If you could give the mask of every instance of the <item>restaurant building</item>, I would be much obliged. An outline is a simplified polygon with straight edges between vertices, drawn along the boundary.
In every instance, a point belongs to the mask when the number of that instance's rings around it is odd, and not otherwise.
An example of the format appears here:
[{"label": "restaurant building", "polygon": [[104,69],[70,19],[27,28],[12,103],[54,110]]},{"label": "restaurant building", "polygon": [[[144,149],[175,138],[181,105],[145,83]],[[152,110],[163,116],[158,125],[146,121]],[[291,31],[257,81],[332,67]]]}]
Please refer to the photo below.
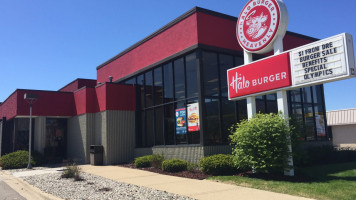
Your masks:
[{"label": "restaurant building", "polygon": [[[230,153],[229,138],[229,128],[234,124],[247,118],[246,100],[228,101],[227,69],[244,64],[243,51],[236,40],[236,24],[237,18],[202,8],[195,7],[147,37],[97,67],[97,80],[77,79],[57,91],[17,90],[0,105],[0,133],[1,155],[21,149],[28,149],[29,117],[29,106],[23,97],[25,93],[38,93],[39,99],[33,104],[33,149],[45,155],[50,160],[74,159],[82,163],[89,163],[89,145],[102,145],[104,149],[104,164],[112,164],[128,162],[141,155],[156,153],[163,153],[166,158],[179,158],[196,163],[203,156],[219,153]],[[305,131],[304,140],[312,142],[317,141],[327,141],[324,94],[323,85],[317,85],[288,91],[289,113],[302,121]],[[283,41],[285,51],[290,49],[316,41],[317,39],[288,31]],[[277,113],[276,93],[256,97],[257,112],[268,113],[272,112]],[[254,61],[272,54],[253,55]]]}]

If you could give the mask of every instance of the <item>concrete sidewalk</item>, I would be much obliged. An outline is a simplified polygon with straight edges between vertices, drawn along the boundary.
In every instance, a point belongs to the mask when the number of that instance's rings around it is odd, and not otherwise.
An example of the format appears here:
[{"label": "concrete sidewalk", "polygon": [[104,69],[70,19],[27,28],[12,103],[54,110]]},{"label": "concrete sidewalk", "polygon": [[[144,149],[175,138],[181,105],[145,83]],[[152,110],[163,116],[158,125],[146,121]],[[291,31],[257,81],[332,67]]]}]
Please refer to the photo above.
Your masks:
[{"label": "concrete sidewalk", "polygon": [[146,171],[121,167],[115,166],[102,166],[80,165],[83,172],[89,173],[100,176],[117,181],[146,187],[186,196],[198,199],[210,200],[216,200],[221,199],[225,200],[230,199],[242,199],[246,200],[250,199],[253,200],[257,199],[270,200],[304,200],[307,198],[300,197],[260,190],[222,183],[205,180],[198,180],[178,177],[158,174]]}]

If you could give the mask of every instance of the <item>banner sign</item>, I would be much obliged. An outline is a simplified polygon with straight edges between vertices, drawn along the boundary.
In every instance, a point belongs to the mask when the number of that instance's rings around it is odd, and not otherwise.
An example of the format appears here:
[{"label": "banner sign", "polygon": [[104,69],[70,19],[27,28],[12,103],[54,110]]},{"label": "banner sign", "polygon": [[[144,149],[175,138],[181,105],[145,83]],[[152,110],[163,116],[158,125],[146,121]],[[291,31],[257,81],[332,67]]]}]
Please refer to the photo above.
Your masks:
[{"label": "banner sign", "polygon": [[187,104],[188,114],[188,131],[191,132],[198,131],[200,130],[199,117],[199,104],[197,103]]},{"label": "banner sign", "polygon": [[[293,79],[293,86],[303,86],[319,84],[333,80],[343,78],[350,75],[354,69],[354,59],[353,50],[348,54],[348,46],[352,45],[352,36],[344,33],[339,35],[322,40],[294,49],[290,52],[291,56],[291,64]],[[349,65],[353,68],[350,70]],[[352,66],[348,64],[352,62]]]},{"label": "banner sign", "polygon": [[185,108],[175,109],[176,115],[176,134],[185,134],[187,133],[186,120],[186,110]]},{"label": "banner sign", "polygon": [[271,57],[243,66],[230,69],[227,72],[228,78],[229,98],[230,100],[239,97],[262,92],[273,90],[280,88],[291,86],[291,77],[289,63],[289,53],[285,53],[275,56]]},{"label": "banner sign", "polygon": [[227,71],[228,81],[229,100],[236,100],[246,96],[257,95],[262,95],[280,89],[292,89],[325,83],[328,82],[355,77],[355,61],[352,36],[348,34],[344,33],[332,37],[293,49],[285,53],[278,55],[269,57],[255,62],[230,69]]}]

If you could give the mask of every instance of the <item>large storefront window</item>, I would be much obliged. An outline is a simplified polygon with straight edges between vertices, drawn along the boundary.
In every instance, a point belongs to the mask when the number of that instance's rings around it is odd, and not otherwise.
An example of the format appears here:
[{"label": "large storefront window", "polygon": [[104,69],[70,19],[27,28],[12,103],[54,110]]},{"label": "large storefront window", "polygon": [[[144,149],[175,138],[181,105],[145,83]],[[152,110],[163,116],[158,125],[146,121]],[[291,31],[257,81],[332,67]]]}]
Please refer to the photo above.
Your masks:
[{"label": "large storefront window", "polygon": [[[147,71],[137,76],[137,103],[138,112],[137,110],[136,144],[137,147],[148,147],[162,145],[195,144],[200,144],[200,129],[197,128],[188,130],[188,112],[187,108],[188,104],[194,103],[198,103],[198,58],[195,52],[171,61]],[[182,111],[183,117],[176,117],[177,111]],[[194,118],[196,123],[198,128],[199,119]],[[134,81],[124,81],[125,84],[130,84]],[[135,77],[130,79],[135,79]]]},{"label": "large storefront window", "polygon": [[[229,144],[229,138],[231,126],[247,118],[246,99],[235,101],[228,100],[227,70],[243,64],[243,57],[229,54],[202,50],[202,51],[190,53],[164,63],[124,81],[125,84],[136,84],[137,93],[136,142],[136,147],[149,147],[161,145],[200,144],[208,145]],[[288,95],[291,115],[298,118],[303,124],[306,140],[326,139],[325,122],[325,111],[322,86],[314,86],[306,88],[289,91]],[[278,113],[276,93],[256,97],[257,112],[264,113]],[[188,108],[194,108],[196,113],[189,113]]]},{"label": "large storefront window", "polygon": [[240,57],[214,52],[203,51],[202,55],[204,88],[205,106],[205,125],[206,131],[204,131],[204,144],[210,145],[217,144],[228,144],[229,142],[230,129],[233,124],[245,118],[247,110],[245,100],[237,101],[232,101],[228,100],[227,70],[233,67],[243,64],[243,59]]}]

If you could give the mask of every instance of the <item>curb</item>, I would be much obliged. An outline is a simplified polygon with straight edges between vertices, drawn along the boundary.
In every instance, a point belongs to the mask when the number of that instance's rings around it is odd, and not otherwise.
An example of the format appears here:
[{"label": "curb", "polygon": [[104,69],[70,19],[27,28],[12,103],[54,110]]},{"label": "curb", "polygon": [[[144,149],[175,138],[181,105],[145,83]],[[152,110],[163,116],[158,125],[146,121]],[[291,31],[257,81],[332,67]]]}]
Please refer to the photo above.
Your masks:
[{"label": "curb", "polygon": [[38,188],[31,185],[23,180],[23,179],[12,176],[11,173],[3,170],[0,170],[0,179],[3,181],[22,196],[27,199],[30,200],[62,200],[62,199],[42,191]]}]

